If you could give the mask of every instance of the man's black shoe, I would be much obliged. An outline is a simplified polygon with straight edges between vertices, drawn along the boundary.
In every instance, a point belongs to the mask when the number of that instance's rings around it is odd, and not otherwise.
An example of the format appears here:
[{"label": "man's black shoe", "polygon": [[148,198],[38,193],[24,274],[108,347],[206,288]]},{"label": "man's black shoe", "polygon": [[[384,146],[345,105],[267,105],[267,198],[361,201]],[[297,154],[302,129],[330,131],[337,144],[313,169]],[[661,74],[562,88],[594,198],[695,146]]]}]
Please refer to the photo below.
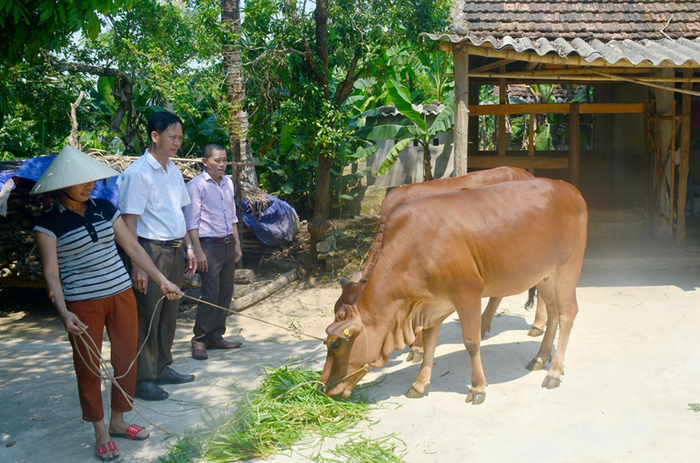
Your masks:
[{"label": "man's black shoe", "polygon": [[192,375],[182,375],[178,373],[173,370],[169,370],[169,371],[166,375],[156,378],[155,383],[158,384],[179,384],[193,382],[196,376]]},{"label": "man's black shoe", "polygon": [[135,393],[135,397],[143,400],[150,401],[158,401],[167,399],[169,397],[168,393],[151,381],[143,381],[138,384]]}]

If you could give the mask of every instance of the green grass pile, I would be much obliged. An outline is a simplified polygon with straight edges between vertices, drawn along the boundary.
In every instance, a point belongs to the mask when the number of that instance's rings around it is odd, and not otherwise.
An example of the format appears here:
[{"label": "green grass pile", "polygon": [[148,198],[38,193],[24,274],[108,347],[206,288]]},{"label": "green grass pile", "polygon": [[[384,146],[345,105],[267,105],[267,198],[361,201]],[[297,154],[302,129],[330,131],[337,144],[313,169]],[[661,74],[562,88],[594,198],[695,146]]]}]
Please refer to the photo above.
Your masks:
[{"label": "green grass pile", "polygon": [[241,398],[233,415],[218,425],[209,424],[211,431],[200,437],[188,437],[180,440],[171,447],[169,456],[160,461],[182,463],[191,461],[228,462],[267,458],[275,454],[291,450],[292,446],[296,448],[313,445],[319,438],[336,437],[341,433],[350,429],[369,415],[370,407],[360,394],[355,400],[337,400],[317,391],[321,373],[304,368],[290,368],[284,366],[275,370],[264,369],[265,377],[259,387]]}]

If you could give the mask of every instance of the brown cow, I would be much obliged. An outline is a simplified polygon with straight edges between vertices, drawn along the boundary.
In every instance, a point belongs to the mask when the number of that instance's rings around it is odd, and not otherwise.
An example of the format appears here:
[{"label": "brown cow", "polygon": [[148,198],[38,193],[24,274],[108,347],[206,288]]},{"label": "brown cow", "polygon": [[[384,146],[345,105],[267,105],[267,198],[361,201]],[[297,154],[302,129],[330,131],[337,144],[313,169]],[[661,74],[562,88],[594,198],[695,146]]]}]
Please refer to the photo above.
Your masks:
[{"label": "brown cow", "polygon": [[[390,215],[399,205],[414,198],[457,190],[463,188],[499,183],[507,181],[518,180],[533,178],[532,174],[523,169],[508,166],[472,172],[462,176],[406,185],[391,190],[383,200],[380,211],[380,227],[378,235],[373,244],[364,274],[370,271],[381,248],[382,237],[385,224]],[[493,297],[488,300],[487,306],[482,315],[481,328],[482,338],[490,330],[491,324],[502,298],[498,297]],[[535,320],[527,333],[532,336],[540,336],[543,332],[546,319],[546,309],[538,296]],[[407,361],[420,362],[423,357],[422,335],[418,333],[407,357]],[[350,281],[358,281],[362,279],[362,275],[355,274]]]},{"label": "brown cow", "polygon": [[471,388],[466,401],[479,405],[485,398],[486,381],[480,357],[481,297],[502,297],[520,293],[536,285],[547,307],[547,326],[540,349],[528,366],[532,370],[541,370],[550,359],[557,327],[560,333],[556,352],[542,386],[548,388],[560,386],[564,357],[574,319],[578,311],[576,288],[586,244],[587,211],[585,202],[576,188],[565,182],[534,178],[466,189],[414,199],[399,206],[387,219],[381,251],[371,272],[360,283],[347,283],[335,307],[335,321],[326,329],[328,352],[321,379],[325,393],[348,397],[357,383],[372,367],[382,367],[395,349],[402,349],[414,341],[415,333],[424,332],[425,355],[416,381],[409,391],[409,397],[423,396],[429,387],[437,339],[442,322],[455,310],[460,318],[464,343],[471,357],[472,369]]}]

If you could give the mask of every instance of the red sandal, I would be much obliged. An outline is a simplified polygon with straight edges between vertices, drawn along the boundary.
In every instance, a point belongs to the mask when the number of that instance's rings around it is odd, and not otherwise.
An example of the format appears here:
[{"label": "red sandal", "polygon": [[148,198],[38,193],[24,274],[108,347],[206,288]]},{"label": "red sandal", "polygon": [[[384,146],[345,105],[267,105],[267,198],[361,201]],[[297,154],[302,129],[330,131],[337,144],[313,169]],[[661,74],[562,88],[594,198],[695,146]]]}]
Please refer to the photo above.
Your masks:
[{"label": "red sandal", "polygon": [[148,439],[150,437],[150,433],[144,437],[138,437],[138,434],[145,428],[141,426],[135,424],[131,424],[127,429],[125,433],[109,433],[111,437],[120,438],[124,438],[130,440],[140,441]]},{"label": "red sandal", "polygon": [[95,449],[96,455],[100,460],[105,462],[114,461],[119,459],[120,455],[113,455],[110,457],[105,456],[106,453],[112,451],[118,451],[116,443],[112,441],[108,441],[107,443],[101,445]]}]

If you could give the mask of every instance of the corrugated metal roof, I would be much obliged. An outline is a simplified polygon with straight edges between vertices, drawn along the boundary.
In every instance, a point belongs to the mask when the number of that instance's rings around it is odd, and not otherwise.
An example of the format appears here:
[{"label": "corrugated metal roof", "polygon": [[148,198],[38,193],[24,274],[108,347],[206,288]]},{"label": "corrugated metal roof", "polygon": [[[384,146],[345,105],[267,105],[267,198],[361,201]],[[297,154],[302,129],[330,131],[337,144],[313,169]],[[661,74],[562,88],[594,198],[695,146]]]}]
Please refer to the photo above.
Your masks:
[{"label": "corrugated metal roof", "polygon": [[469,32],[482,36],[541,37],[553,40],[559,37],[569,40],[580,38],[587,40],[594,38],[604,41],[629,39],[636,40],[659,40],[663,38],[677,39],[683,37],[692,39],[700,35],[700,1],[694,0],[672,1],[662,0],[454,0],[452,32],[459,35]]},{"label": "corrugated metal roof", "polygon": [[[436,115],[440,113],[446,106],[442,104],[426,104],[424,105],[412,105],[414,110],[418,111],[420,114],[431,115]],[[393,103],[392,104],[385,106],[377,108],[377,112],[376,116],[381,116],[385,117],[401,115],[401,113],[396,107]]]},{"label": "corrugated metal roof", "polygon": [[645,39],[637,41],[631,40],[613,40],[606,42],[596,39],[588,41],[578,38],[569,41],[563,38],[552,40],[544,38],[514,38],[510,36],[499,38],[492,35],[484,36],[478,36],[470,32],[463,35],[451,34],[422,34],[435,41],[449,42],[455,44],[466,42],[479,47],[490,47],[499,50],[509,47],[519,53],[534,52],[541,56],[549,54],[556,54],[563,58],[573,55],[579,56],[587,62],[592,63],[600,58],[608,64],[615,65],[625,61],[636,66],[658,66],[665,62],[670,62],[677,66],[682,66],[688,64],[700,66],[700,37],[692,40],[687,38],[652,40]]}]

